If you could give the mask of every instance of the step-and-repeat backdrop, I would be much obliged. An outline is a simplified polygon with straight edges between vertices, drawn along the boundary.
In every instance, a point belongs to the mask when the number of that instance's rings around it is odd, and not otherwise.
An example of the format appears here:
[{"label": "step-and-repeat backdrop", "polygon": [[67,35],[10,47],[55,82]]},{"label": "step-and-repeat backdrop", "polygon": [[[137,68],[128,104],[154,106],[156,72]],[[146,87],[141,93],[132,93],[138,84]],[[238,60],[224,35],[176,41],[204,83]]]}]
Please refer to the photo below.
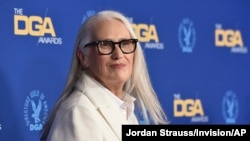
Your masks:
[{"label": "step-and-repeat backdrop", "polygon": [[132,24],[145,53],[152,82],[171,124],[250,124],[250,112],[249,108],[250,98],[250,54],[248,50],[250,46],[250,2],[246,0],[209,0],[205,1],[195,0],[184,1],[178,0],[139,1],[131,0],[53,0],[38,0],[34,1],[16,0],[0,1],[0,140],[17,141],[38,141],[40,132],[51,108],[52,108],[60,94],[64,85],[69,68],[74,43],[78,29],[84,20],[89,16],[103,9],[117,10],[125,14]]}]

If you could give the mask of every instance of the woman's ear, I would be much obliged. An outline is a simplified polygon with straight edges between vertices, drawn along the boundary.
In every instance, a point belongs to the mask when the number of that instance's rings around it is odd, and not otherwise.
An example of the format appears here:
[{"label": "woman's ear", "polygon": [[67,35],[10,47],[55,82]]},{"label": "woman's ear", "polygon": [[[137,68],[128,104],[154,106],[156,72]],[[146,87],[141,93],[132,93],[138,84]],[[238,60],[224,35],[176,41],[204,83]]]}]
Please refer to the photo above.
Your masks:
[{"label": "woman's ear", "polygon": [[88,68],[88,66],[85,54],[84,54],[80,48],[78,46],[76,53],[77,57],[79,60],[83,68]]}]

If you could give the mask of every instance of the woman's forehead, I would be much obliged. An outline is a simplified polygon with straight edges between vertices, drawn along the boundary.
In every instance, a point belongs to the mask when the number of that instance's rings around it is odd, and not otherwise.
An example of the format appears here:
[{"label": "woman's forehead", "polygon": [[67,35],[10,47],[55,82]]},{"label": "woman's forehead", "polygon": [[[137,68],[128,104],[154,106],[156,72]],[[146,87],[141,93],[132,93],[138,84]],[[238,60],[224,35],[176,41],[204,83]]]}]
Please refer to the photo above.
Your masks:
[{"label": "woman's forehead", "polygon": [[103,21],[100,23],[95,25],[95,27],[92,31],[92,38],[99,39],[125,39],[130,38],[130,34],[127,28],[121,21],[113,19],[114,20],[109,20]]}]

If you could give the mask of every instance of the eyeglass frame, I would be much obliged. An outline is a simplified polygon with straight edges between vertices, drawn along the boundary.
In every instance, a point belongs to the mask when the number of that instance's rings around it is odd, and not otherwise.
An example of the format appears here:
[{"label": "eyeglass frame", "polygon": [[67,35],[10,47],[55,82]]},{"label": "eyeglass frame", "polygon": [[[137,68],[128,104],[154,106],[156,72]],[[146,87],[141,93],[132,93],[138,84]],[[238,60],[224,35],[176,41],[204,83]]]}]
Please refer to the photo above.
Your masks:
[{"label": "eyeglass frame", "polygon": [[[115,46],[117,43],[119,47],[123,54],[129,54],[135,52],[137,45],[138,39],[123,39],[123,40],[116,42],[115,42],[111,40],[105,40],[95,41],[85,44],[83,48],[94,45],[96,46],[99,54],[102,55],[109,55],[113,53],[115,48]],[[99,44],[103,42],[110,42],[112,44],[112,48],[110,52],[108,53],[104,53],[100,52],[99,45]],[[122,42],[123,42],[125,41],[132,41],[132,42],[134,45],[134,49],[130,52],[125,52],[123,51],[121,45],[122,47]]]}]

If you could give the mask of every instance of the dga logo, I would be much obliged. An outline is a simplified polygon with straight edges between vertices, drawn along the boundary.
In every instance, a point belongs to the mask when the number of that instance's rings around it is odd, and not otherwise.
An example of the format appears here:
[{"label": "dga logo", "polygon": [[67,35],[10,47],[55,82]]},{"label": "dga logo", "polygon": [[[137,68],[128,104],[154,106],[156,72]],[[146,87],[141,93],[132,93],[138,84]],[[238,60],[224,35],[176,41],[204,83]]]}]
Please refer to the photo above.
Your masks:
[{"label": "dga logo", "polygon": [[174,111],[174,117],[191,117],[191,122],[208,122],[208,117],[204,115],[204,112],[201,100],[199,99],[182,99],[180,98],[180,94],[176,93],[175,95],[174,93],[174,101],[173,105]]},{"label": "dga logo", "polygon": [[28,127],[30,131],[38,131],[42,129],[46,119],[47,119],[48,115],[48,105],[46,100],[45,99],[45,95],[38,90],[34,90],[29,93],[29,94],[26,98],[24,104],[24,118],[26,126]]},{"label": "dga logo", "polygon": [[84,15],[82,19],[82,23],[84,23],[88,17],[89,17],[95,14],[96,12],[93,10],[88,10],[85,15]]},{"label": "dga logo", "polygon": [[196,39],[196,34],[193,22],[188,18],[184,18],[180,24],[179,27],[178,32],[178,36],[179,44],[182,49],[182,52],[190,53],[192,52],[195,45]]},{"label": "dga logo", "polygon": [[226,123],[235,123],[236,121],[237,115],[238,117],[239,108],[238,101],[236,97],[236,94],[232,91],[227,91],[223,99],[222,106],[223,117],[224,117]]},{"label": "dga logo", "polygon": [[140,42],[143,43],[143,42],[145,43],[144,48],[151,49],[160,49],[160,50],[164,49],[164,44],[159,42],[159,39],[156,27],[154,24],[147,25],[149,24],[141,23],[137,24],[133,23],[133,18],[127,18],[131,20],[130,21],[132,25],[133,30],[134,30],[137,37]]},{"label": "dga logo", "polygon": [[46,17],[36,16],[35,15],[31,16],[23,15],[23,9],[19,8],[14,8],[15,15],[14,16],[14,33],[15,35],[26,36],[30,35],[31,36],[39,37],[38,42],[38,43],[47,44],[56,44],[61,45],[62,43],[62,38],[58,38],[56,35],[56,34],[52,20],[50,17]]},{"label": "dga logo", "polygon": [[236,53],[247,53],[247,48],[245,47],[244,46],[242,35],[240,30],[226,29],[222,29],[222,25],[220,24],[216,24],[215,37],[215,45],[218,47],[226,47],[231,48],[231,52]]}]

